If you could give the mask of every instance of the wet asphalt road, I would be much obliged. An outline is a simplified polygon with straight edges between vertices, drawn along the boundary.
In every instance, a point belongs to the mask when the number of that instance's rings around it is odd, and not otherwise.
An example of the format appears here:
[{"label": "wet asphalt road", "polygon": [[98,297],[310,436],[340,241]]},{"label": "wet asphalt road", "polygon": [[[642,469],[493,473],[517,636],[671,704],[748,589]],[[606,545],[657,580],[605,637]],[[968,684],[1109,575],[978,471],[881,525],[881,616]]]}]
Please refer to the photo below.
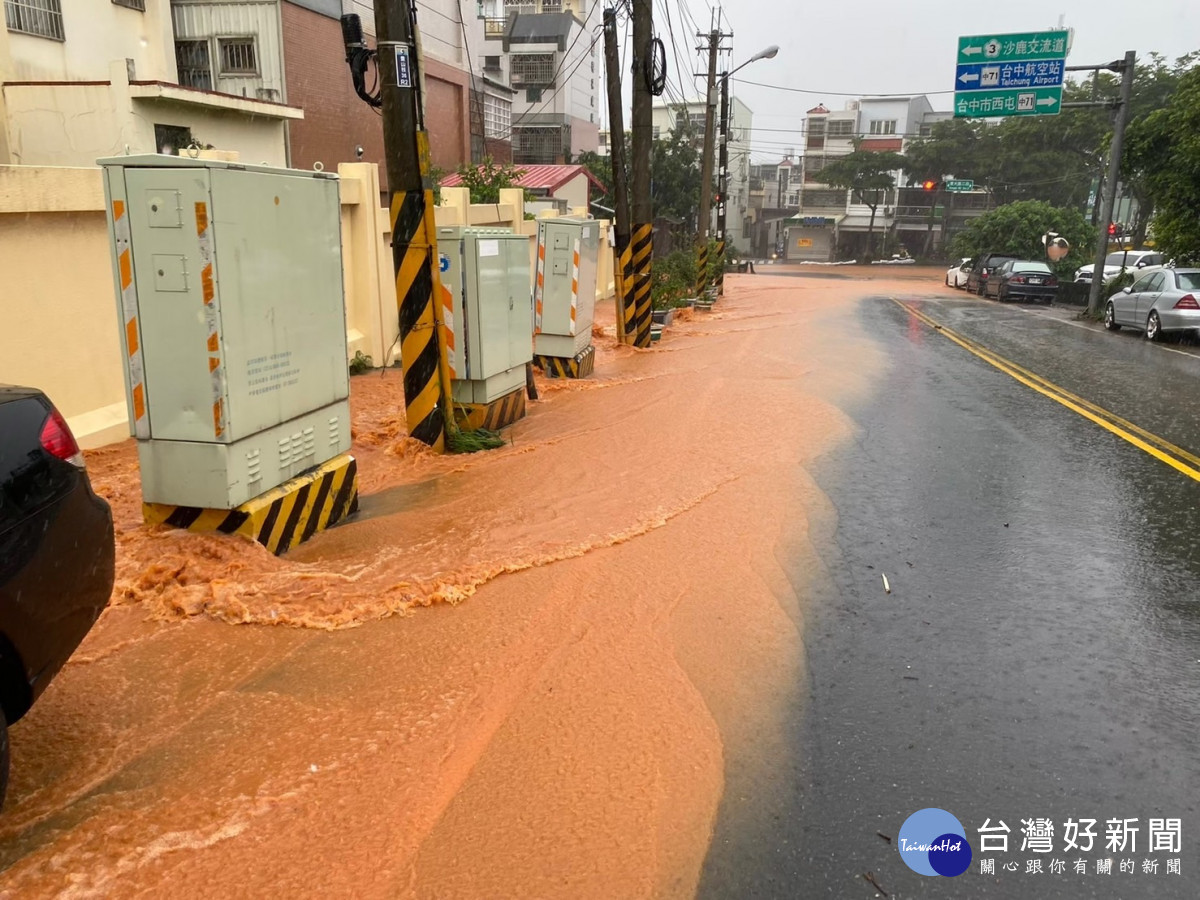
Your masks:
[{"label": "wet asphalt road", "polygon": [[[815,475],[837,510],[836,528],[815,538],[827,565],[804,617],[809,681],[789,700],[794,751],[762,779],[731,769],[699,896],[709,898],[878,896],[863,876],[868,871],[892,897],[966,898],[1197,897],[1200,851],[1200,484],[973,356],[880,296],[863,298],[857,323],[878,341],[888,363],[871,400],[847,411],[857,423],[857,440],[823,460]],[[917,301],[927,314],[1002,355],[1192,452],[1200,451],[1200,359],[1017,309],[948,295],[946,301]],[[954,879],[921,876],[906,868],[894,844],[904,819],[925,806],[947,809],[962,821],[975,854],[968,872]],[[996,876],[980,875],[979,829],[987,818],[1011,828],[1008,853],[994,853]],[[1183,818],[1180,853],[1147,852],[1149,818]],[[1021,819],[1050,817],[1055,828],[1052,853],[1021,852]],[[1071,817],[1098,819],[1092,852],[1063,852],[1063,823]],[[1105,820],[1138,818],[1135,852],[1106,851]],[[1096,860],[1112,857],[1113,875],[1096,874]],[[1182,875],[1166,874],[1169,858],[1180,858]],[[1135,859],[1136,874],[1119,872],[1122,859]],[[1065,874],[1049,874],[1053,859],[1066,861]],[[1026,874],[1029,860],[1039,860],[1044,874]],[[1157,860],[1157,875],[1142,872],[1145,859]],[[1076,859],[1085,859],[1088,874],[1074,874]]]}]

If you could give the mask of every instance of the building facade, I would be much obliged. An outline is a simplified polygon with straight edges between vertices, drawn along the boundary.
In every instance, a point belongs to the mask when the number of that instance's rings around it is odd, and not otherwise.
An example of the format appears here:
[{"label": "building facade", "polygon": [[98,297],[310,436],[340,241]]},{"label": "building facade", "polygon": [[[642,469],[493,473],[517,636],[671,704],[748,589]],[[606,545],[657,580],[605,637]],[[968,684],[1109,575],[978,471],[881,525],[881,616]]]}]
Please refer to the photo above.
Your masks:
[{"label": "building facade", "polygon": [[[821,104],[806,113],[805,150],[796,199],[797,213],[786,221],[785,258],[800,261],[828,261],[879,252],[905,251],[916,257],[944,241],[943,222],[946,210],[938,206],[939,193],[907,186],[908,172],[892,171],[895,187],[872,198],[877,201],[873,222],[871,206],[848,190],[826,184],[820,174],[827,164],[855,150],[903,153],[912,141],[930,136],[934,123],[952,117],[952,112],[935,111],[925,95],[906,97],[868,97],[848,102],[843,110],[833,111]],[[981,213],[990,207],[990,197],[983,191],[958,197],[953,211],[961,220]]]},{"label": "building facade", "polygon": [[[582,152],[599,150],[599,87],[603,76],[599,45],[600,3],[587,0],[483,0],[479,8],[486,41],[484,74],[490,78],[493,92],[503,88],[511,91],[510,131],[513,163],[532,165],[565,164]],[[504,133],[497,127],[495,140]]]},{"label": "building facade", "polygon": [[[750,193],[750,138],[753,120],[753,111],[736,96],[729,96],[729,132],[727,139],[728,166],[726,192],[726,231],[728,243],[743,254],[751,252],[753,221]],[[707,109],[704,100],[695,100],[682,104],[657,103],[652,110],[653,139],[663,139],[672,133],[684,133],[698,150],[702,149]],[[713,198],[717,196],[721,137],[719,125],[719,107],[714,111],[718,118],[714,125]],[[715,234],[716,213],[714,201],[710,233]]]},{"label": "building facade", "polygon": [[303,110],[287,102],[282,69],[282,39],[277,4],[244,2],[215,3],[189,0],[5,0],[5,26],[0,37],[0,164],[92,166],[97,158],[132,153],[177,152],[190,146],[235,150],[254,162],[287,165],[287,124],[303,119]]}]

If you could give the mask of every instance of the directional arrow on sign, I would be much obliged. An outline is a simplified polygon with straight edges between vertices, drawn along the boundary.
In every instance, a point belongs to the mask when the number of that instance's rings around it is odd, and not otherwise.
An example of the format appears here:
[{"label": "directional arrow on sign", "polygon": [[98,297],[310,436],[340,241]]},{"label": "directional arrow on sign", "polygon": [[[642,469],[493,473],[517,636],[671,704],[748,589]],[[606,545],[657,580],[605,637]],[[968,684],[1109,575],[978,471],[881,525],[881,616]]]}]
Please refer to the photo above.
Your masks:
[{"label": "directional arrow on sign", "polygon": [[983,47],[979,46],[967,46],[960,51],[963,56],[971,56],[983,53]]},{"label": "directional arrow on sign", "polygon": [[1037,99],[1037,106],[1044,106],[1048,107],[1057,105],[1058,100],[1054,97],[1046,97]]},{"label": "directional arrow on sign", "polygon": [[979,73],[975,72],[975,73],[966,72],[958,79],[965,84],[972,82],[978,82],[980,79]]}]

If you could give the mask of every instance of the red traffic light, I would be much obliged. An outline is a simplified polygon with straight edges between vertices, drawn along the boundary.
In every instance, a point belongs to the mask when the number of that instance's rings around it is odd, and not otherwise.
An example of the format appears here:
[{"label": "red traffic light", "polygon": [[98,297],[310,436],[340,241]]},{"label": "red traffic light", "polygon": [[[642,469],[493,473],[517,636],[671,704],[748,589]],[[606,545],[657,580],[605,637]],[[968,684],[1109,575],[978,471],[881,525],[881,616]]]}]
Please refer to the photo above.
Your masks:
[{"label": "red traffic light", "polygon": [[1110,223],[1108,227],[1108,232],[1109,236],[1116,236],[1118,231],[1115,223]]},{"label": "red traffic light", "polygon": [[927,180],[923,182],[923,189],[926,191],[931,191],[936,190],[937,186],[937,182],[933,180]]}]

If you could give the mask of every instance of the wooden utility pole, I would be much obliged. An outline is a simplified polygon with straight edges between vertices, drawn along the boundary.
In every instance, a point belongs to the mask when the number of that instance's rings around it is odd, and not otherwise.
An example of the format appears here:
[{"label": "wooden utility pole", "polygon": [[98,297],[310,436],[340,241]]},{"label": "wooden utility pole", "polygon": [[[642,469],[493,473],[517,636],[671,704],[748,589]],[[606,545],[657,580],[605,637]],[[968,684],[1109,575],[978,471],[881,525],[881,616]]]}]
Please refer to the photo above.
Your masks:
[{"label": "wooden utility pole", "polygon": [[636,311],[634,344],[639,347],[649,347],[651,343],[651,272],[653,236],[653,206],[651,196],[650,161],[653,138],[652,119],[652,96],[650,92],[651,47],[653,36],[652,0],[632,0],[632,165],[632,211],[631,244],[633,273],[632,279]]},{"label": "wooden utility pole", "polygon": [[728,153],[729,131],[729,119],[728,74],[723,74],[720,83],[720,140],[718,166],[717,231],[716,235],[717,245],[716,273],[715,282],[719,295],[723,295],[724,270],[727,244],[727,208],[729,175],[728,171],[729,161]]},{"label": "wooden utility pole", "polygon": [[425,130],[421,85],[422,76],[415,8],[412,0],[375,0],[374,7],[386,166],[390,196],[390,215],[407,423],[409,435],[443,452],[448,428],[453,428],[450,373],[439,299],[441,294],[436,257],[436,234],[428,136]]},{"label": "wooden utility pole", "polygon": [[619,62],[616,12],[612,7],[603,12],[604,41],[610,134],[609,141],[615,209],[614,222],[615,228],[614,279],[616,289],[618,338],[623,343],[633,343],[636,335],[636,308],[633,287],[632,257],[630,243],[630,219],[628,178]]},{"label": "wooden utility pole", "polygon": [[1088,303],[1088,313],[1094,316],[1100,313],[1100,303],[1104,286],[1104,261],[1108,251],[1108,226],[1113,217],[1117,184],[1119,180],[1125,129],[1128,121],[1136,59],[1136,52],[1131,50],[1126,52],[1123,62],[1113,63],[1109,67],[1122,72],[1120,100],[1117,104],[1107,177],[1097,187],[1103,194],[1103,209],[1100,224],[1100,230],[1095,250],[1094,263]]},{"label": "wooden utility pole", "polygon": [[708,240],[711,218],[711,194],[713,167],[716,96],[716,72],[721,33],[715,29],[708,34],[709,61],[706,86],[705,121],[702,155],[697,237],[697,269],[696,292],[699,298],[708,286]]}]

